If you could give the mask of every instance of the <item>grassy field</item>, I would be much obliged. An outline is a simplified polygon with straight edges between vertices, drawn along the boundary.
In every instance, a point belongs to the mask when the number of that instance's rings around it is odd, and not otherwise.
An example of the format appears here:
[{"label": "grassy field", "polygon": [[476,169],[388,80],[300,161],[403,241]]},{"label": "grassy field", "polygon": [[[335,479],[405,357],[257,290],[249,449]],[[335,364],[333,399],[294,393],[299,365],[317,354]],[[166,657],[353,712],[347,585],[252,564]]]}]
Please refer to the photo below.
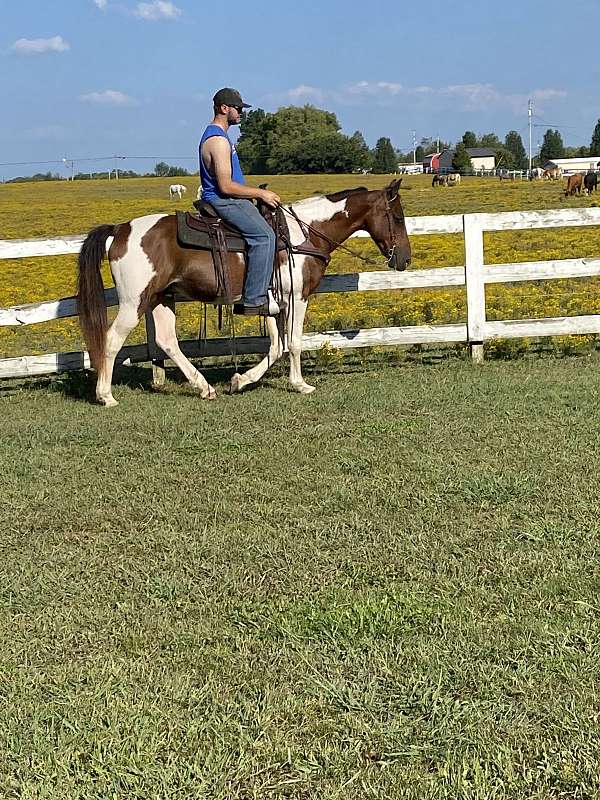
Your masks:
[{"label": "grassy field", "polygon": [[[99,223],[118,222],[138,215],[188,207],[196,194],[196,179],[182,179],[189,187],[187,198],[172,203],[168,198],[169,179],[94,181],[0,185],[0,229],[3,239],[83,233]],[[457,322],[466,320],[464,289],[437,289],[320,296],[312,299],[307,319],[307,330]],[[564,198],[561,184],[538,182],[501,183],[493,179],[468,178],[459,188],[432,188],[429,176],[407,176],[404,180],[403,202],[407,215],[595,206],[596,197]],[[600,313],[600,281],[594,278],[568,281],[552,281],[487,287],[487,310],[489,320]],[[489,234],[485,237],[487,263],[582,257],[600,257],[598,230],[577,228]],[[0,306],[45,300],[75,293],[75,256],[0,261]],[[66,320],[33,327],[0,330],[0,355],[76,350],[82,347],[76,320]],[[390,178],[386,176],[318,175],[254,177],[250,179],[255,185],[266,180],[287,201],[361,184],[381,188]],[[465,262],[461,235],[413,237],[413,268],[459,265]],[[200,323],[200,310],[197,304],[180,305],[178,324],[182,338],[196,337]],[[370,267],[343,253],[333,257],[329,273],[363,271]],[[590,340],[570,337],[556,344],[568,350],[590,346]],[[355,251],[375,256],[376,250],[367,239],[351,243]],[[522,349],[522,343],[492,344],[489,350],[504,353]],[[257,332],[256,321],[238,322],[240,334]],[[129,341],[142,341],[146,338],[141,325]],[[214,315],[209,319],[209,333],[215,334]],[[108,271],[104,272],[106,285],[111,283]]]},{"label": "grassy field", "polygon": [[[2,579],[0,629],[0,797],[22,800],[161,800],[165,798],[339,800],[534,800],[600,798],[598,547],[600,491],[595,469],[600,453],[597,407],[600,367],[598,354],[577,358],[527,357],[478,369],[458,358],[417,361],[398,353],[396,363],[347,361],[343,368],[323,374],[309,360],[306,371],[319,390],[310,399],[291,393],[277,374],[255,391],[204,404],[183,384],[171,382],[161,394],[148,392],[149,370],[133,368],[120,374],[119,408],[108,412],[89,403],[91,385],[78,375],[0,387],[3,433],[0,451]],[[221,390],[228,373],[208,374]]]}]

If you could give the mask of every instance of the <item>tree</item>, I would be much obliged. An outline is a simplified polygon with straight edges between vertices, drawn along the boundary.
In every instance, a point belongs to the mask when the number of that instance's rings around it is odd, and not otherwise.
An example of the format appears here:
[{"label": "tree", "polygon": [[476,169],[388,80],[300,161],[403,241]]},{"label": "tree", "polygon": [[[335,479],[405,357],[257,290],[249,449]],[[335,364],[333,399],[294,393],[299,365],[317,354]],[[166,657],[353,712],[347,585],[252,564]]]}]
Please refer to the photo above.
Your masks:
[{"label": "tree", "polygon": [[424,146],[419,145],[418,147],[417,145],[415,152],[415,156],[414,156],[417,163],[418,163],[422,162],[425,155],[425,151],[423,147]]},{"label": "tree", "polygon": [[268,114],[263,110],[259,108],[244,115],[240,127],[240,136],[236,144],[236,148],[243,171],[250,174],[264,174],[268,172],[267,162],[269,155],[269,135],[274,125],[273,114]]},{"label": "tree", "polygon": [[464,174],[472,171],[472,164],[465,145],[462,141],[457,144],[455,149],[452,162],[452,166],[455,171]]},{"label": "tree", "polygon": [[474,148],[478,146],[477,138],[474,132],[470,131],[466,131],[463,135],[462,142],[466,148]]},{"label": "tree", "polygon": [[554,158],[559,158],[564,157],[564,147],[561,135],[558,130],[548,129],[545,134],[541,149],[540,150],[540,159],[542,164]]},{"label": "tree", "polygon": [[246,115],[240,126],[240,135],[236,147],[243,170],[251,174],[338,172],[349,172],[370,168],[371,154],[361,133],[357,131],[350,137],[341,133],[339,123],[334,113],[307,105],[303,107],[292,106],[283,107],[272,113],[259,109],[252,111]]},{"label": "tree", "polygon": [[372,155],[361,132],[357,130],[352,135],[350,139],[355,149],[356,156],[354,169],[368,169],[372,168]]},{"label": "tree", "polygon": [[439,153],[450,146],[438,137],[433,138],[431,137],[425,137],[427,138],[422,138],[420,143],[424,149],[424,154],[427,155],[434,153]]},{"label": "tree", "polygon": [[376,143],[373,155],[373,172],[381,174],[393,173],[397,171],[397,156],[389,138],[385,137],[381,137]]},{"label": "tree", "polygon": [[269,155],[267,159],[267,167],[269,172],[278,173],[298,173],[304,171],[305,149],[309,139],[314,144],[315,138],[329,134],[338,132],[340,128],[336,115],[332,112],[319,109],[309,105],[302,107],[291,106],[279,108],[273,115],[272,126],[268,133]]},{"label": "tree", "polygon": [[495,149],[503,146],[498,136],[494,133],[489,133],[482,136],[479,142],[479,147],[485,147]]},{"label": "tree", "polygon": [[514,166],[517,169],[526,169],[528,166],[528,160],[520,134],[515,130],[507,132],[505,139],[505,149],[511,153],[513,158]]},{"label": "tree", "polygon": [[600,156],[600,120],[599,118],[594,129],[590,146],[590,155],[595,156]]},{"label": "tree", "polygon": [[184,168],[171,165],[165,162],[159,162],[155,165],[154,174],[158,177],[166,177],[189,176],[190,173]]},{"label": "tree", "polygon": [[155,175],[159,177],[167,177],[169,173],[169,165],[165,162],[158,162],[155,166],[154,171]]},{"label": "tree", "polygon": [[585,157],[590,156],[590,148],[587,146],[577,146],[569,147],[565,146],[564,151],[564,158],[572,158]]}]

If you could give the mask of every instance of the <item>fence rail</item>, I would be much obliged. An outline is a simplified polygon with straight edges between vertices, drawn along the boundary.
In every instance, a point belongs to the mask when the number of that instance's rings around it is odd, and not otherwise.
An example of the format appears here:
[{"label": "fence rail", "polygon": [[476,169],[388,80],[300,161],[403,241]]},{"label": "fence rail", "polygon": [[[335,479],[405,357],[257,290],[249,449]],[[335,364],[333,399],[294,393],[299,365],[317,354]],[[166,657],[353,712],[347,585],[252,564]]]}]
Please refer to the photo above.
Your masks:
[{"label": "fence rail", "polygon": [[[576,209],[412,217],[406,219],[409,235],[463,233],[465,245],[465,266],[427,269],[402,273],[384,271],[333,275],[325,276],[317,290],[321,293],[466,286],[467,320],[462,324],[408,326],[310,333],[303,336],[303,350],[316,350],[326,343],[338,349],[386,345],[402,345],[422,343],[465,342],[469,344],[475,362],[483,360],[483,344],[490,339],[600,333],[600,315],[495,321],[486,321],[485,284],[600,276],[600,259],[572,259],[485,265],[483,232],[600,225],[600,208]],[[48,374],[90,367],[87,352],[49,354],[0,359],[0,378]],[[23,326],[77,315],[76,297],[70,297],[0,309],[0,326]],[[0,240],[0,260],[78,253],[85,236],[81,235],[46,239]],[[204,342],[195,340],[181,342],[182,351],[191,357],[217,356],[230,354],[230,339],[218,338]],[[162,355],[151,335],[151,326],[147,326],[148,342],[124,347],[116,361],[134,363],[155,360]],[[268,348],[265,337],[237,337],[236,344],[238,353],[264,353]],[[117,305],[116,290],[105,290],[107,306]],[[178,293],[174,299],[178,302],[190,301],[185,295]],[[367,236],[362,231],[354,236]]]}]

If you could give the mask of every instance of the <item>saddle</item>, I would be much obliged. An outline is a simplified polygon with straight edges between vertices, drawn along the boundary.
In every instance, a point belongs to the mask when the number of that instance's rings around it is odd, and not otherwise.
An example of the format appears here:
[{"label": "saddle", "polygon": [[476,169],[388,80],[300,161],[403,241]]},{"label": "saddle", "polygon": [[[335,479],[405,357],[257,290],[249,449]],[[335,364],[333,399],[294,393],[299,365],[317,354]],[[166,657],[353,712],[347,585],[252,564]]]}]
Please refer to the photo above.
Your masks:
[{"label": "saddle", "polygon": [[[198,213],[177,211],[177,236],[179,245],[212,252],[218,288],[215,304],[229,304],[233,303],[228,258],[228,252],[247,254],[247,244],[241,232],[234,226],[220,218],[216,209],[206,201],[200,199],[192,202]],[[258,202],[257,207],[261,214],[275,232],[277,246],[274,267],[279,263],[277,255],[280,250],[316,257],[328,264],[330,258],[329,254],[319,249],[307,238],[299,245],[291,245],[288,225],[283,211],[280,207],[274,212],[266,204]]]}]

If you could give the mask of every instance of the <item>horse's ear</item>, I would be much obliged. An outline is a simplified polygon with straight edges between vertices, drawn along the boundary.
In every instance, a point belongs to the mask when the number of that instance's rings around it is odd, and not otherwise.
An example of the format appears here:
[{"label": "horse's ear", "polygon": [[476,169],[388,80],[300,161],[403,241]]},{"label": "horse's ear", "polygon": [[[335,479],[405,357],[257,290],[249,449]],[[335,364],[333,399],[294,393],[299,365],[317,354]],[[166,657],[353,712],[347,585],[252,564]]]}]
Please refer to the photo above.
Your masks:
[{"label": "horse's ear", "polygon": [[386,192],[387,198],[391,200],[397,195],[399,190],[402,183],[403,178],[402,177],[398,179],[391,182],[386,188]]}]

